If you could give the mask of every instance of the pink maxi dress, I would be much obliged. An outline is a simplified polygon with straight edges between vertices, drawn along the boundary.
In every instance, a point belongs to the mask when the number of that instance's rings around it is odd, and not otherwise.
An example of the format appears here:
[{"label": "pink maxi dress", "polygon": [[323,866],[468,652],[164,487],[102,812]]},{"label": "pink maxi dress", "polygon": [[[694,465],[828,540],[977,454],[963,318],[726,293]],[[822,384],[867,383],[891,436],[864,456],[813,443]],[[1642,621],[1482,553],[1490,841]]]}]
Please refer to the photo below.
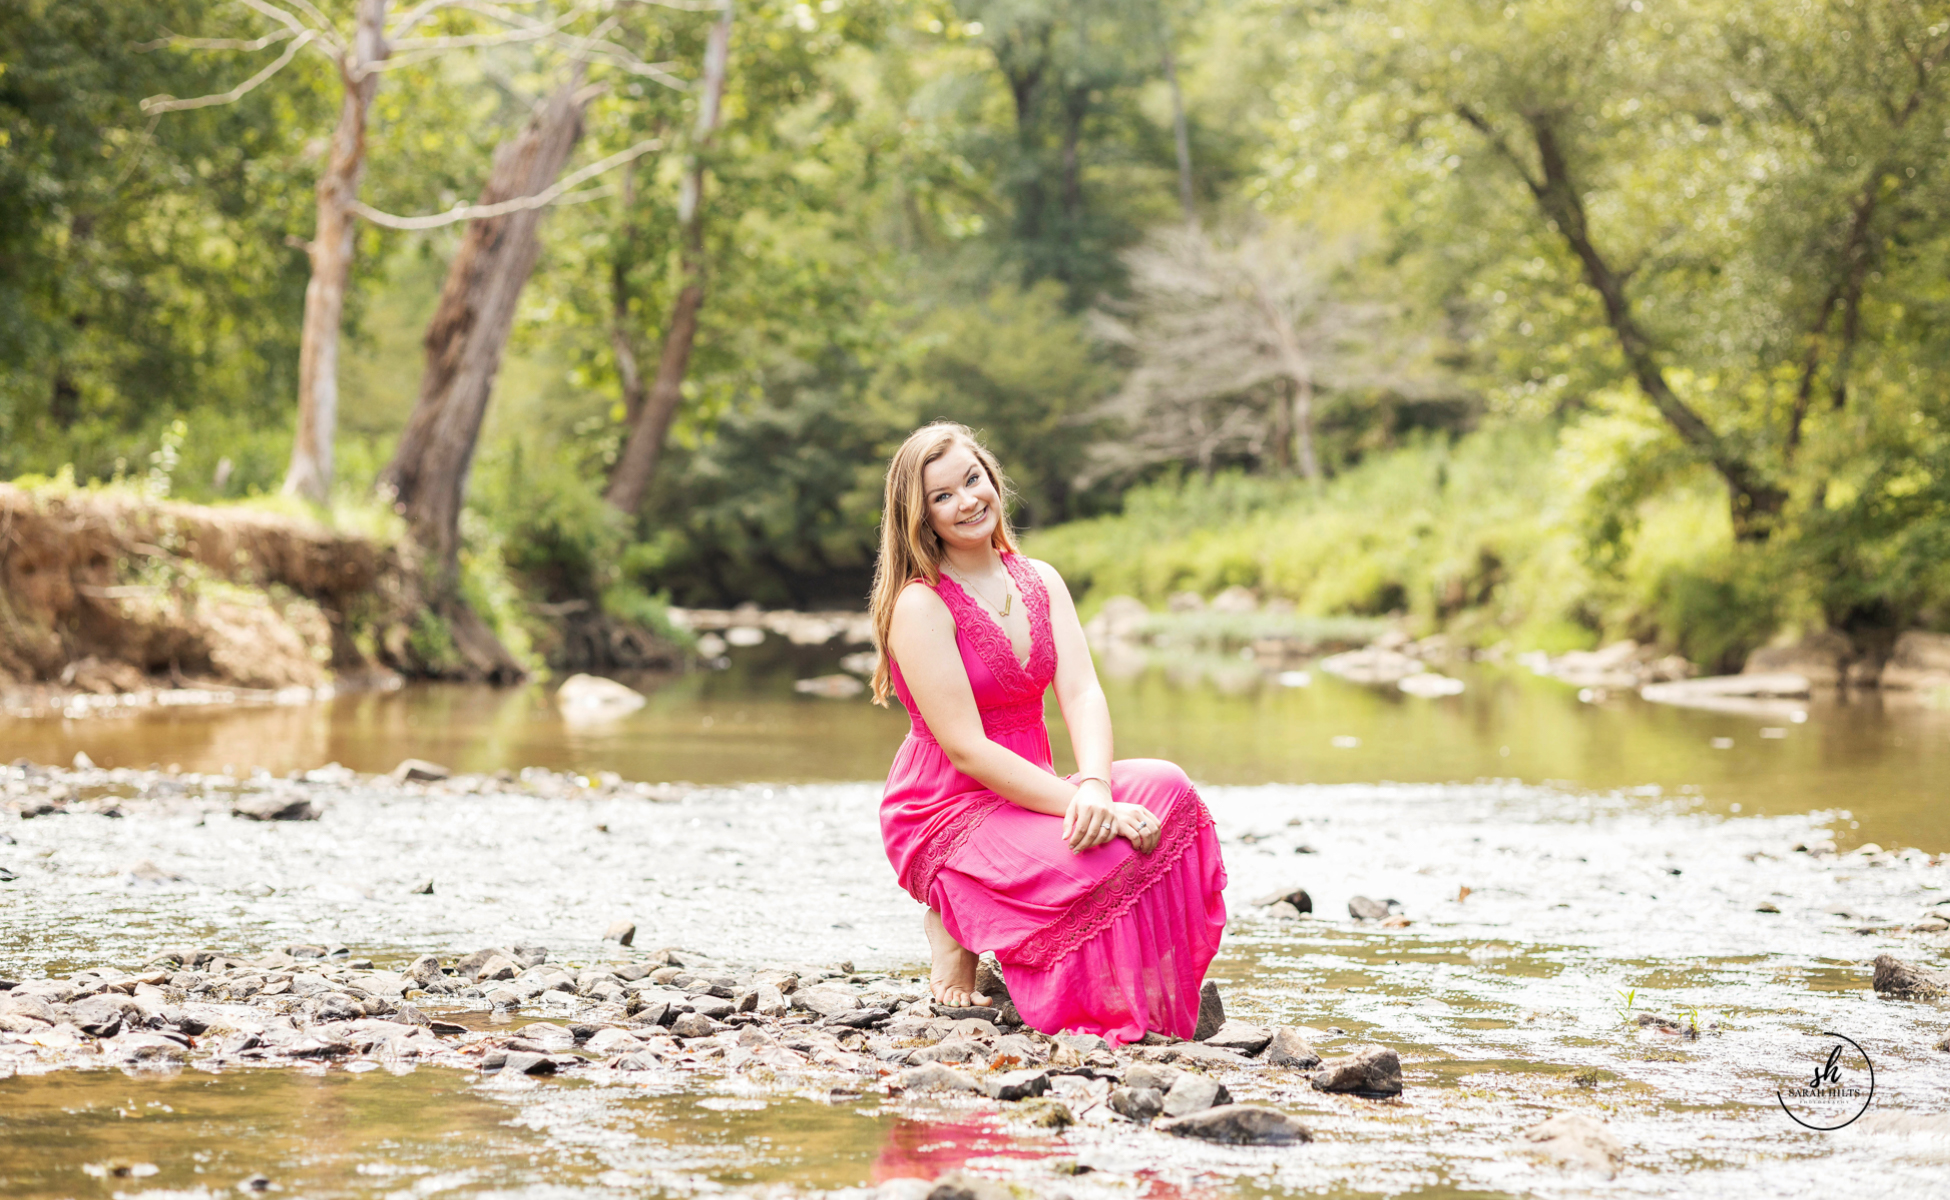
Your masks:
[{"label": "pink maxi dress", "polygon": [[[1076,855],[1060,836],[1062,819],[1013,804],[954,767],[925,724],[896,664],[890,664],[892,683],[913,725],[891,765],[880,816],[887,852],[901,884],[915,899],[940,912],[948,932],[971,951],[995,951],[1019,1014],[1038,1031],[1095,1033],[1114,1045],[1138,1041],[1149,1031],[1189,1038],[1196,1029],[1199,987],[1223,932],[1225,873],[1211,816],[1182,769],[1153,758],[1120,760],[1110,770],[1114,800],[1144,805],[1158,817],[1163,832],[1156,850],[1144,856],[1124,837]],[[989,739],[1054,772],[1042,697],[1057,673],[1049,594],[1035,568],[1016,554],[1003,559],[1025,600],[1032,630],[1028,663],[1018,660],[1007,633],[945,574],[936,590],[957,623],[957,645]]]}]

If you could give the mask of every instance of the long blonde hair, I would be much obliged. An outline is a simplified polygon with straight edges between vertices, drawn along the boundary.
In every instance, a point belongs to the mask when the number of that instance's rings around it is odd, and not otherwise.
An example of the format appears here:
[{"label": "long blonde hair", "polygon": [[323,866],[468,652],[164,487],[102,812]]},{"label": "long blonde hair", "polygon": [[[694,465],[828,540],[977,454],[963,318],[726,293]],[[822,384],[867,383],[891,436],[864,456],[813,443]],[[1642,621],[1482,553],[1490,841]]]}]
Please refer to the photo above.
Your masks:
[{"label": "long blonde hair", "polygon": [[928,526],[923,471],[957,444],[966,446],[985,470],[1001,504],[991,542],[999,553],[1015,552],[1016,546],[1006,513],[1012,493],[997,460],[966,426],[941,420],[912,432],[892,457],[886,473],[879,553],[869,607],[878,657],[872,681],[874,703],[885,707],[891,684],[889,638],[895,604],[906,584],[919,577],[932,586],[939,585],[943,551],[938,535]]}]

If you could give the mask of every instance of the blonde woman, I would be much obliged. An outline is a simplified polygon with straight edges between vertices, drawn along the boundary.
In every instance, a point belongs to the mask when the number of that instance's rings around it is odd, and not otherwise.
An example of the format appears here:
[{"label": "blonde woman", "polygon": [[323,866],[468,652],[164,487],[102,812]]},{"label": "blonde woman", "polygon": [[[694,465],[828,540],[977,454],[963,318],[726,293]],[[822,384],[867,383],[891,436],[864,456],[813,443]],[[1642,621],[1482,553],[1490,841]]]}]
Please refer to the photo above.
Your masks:
[{"label": "blonde woman", "polygon": [[[1028,1024],[1045,1032],[1088,1032],[1120,1045],[1154,1032],[1190,1038],[1196,1025],[1199,987],[1222,933],[1224,870],[1210,815],[1181,769],[1161,760],[1114,760],[1111,722],[1072,599],[1055,569],[1019,554],[1006,518],[1006,479],[993,457],[964,426],[940,422],[912,433],[889,463],[872,611],[881,660],[873,684],[877,704],[895,692],[913,723],[890,769],[880,814],[887,852],[903,887],[925,906],[934,997],[950,1007],[991,1002],[974,990],[977,953],[995,951],[1017,1009]],[[1054,773],[1042,697],[1053,684],[1080,771],[1067,778]]]}]

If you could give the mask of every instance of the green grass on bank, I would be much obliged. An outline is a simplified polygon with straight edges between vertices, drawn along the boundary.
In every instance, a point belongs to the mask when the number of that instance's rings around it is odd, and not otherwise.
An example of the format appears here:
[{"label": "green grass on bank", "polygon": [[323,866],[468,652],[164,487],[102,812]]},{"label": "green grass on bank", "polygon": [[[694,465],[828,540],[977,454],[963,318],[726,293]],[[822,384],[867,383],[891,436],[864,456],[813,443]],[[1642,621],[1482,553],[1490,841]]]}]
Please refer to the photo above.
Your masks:
[{"label": "green grass on bank", "polygon": [[1027,549],[1061,569],[1088,615],[1115,594],[1134,595],[1156,609],[1173,593],[1190,590],[1209,597],[1234,584],[1291,600],[1302,617],[1403,615],[1414,633],[1443,631],[1478,646],[1510,639],[1521,649],[1568,650],[1626,636],[1663,644],[1709,666],[1730,666],[1805,611],[1783,584],[1783,571],[1767,550],[1738,546],[1732,539],[1724,491],[1708,478],[1688,475],[1635,507],[1623,532],[1607,504],[1608,474],[1587,468],[1584,448],[1544,428],[1507,426],[1483,430],[1452,443],[1438,438],[1373,457],[1322,485],[1233,474],[1187,478],[1134,491],[1121,514],[1033,533]]}]

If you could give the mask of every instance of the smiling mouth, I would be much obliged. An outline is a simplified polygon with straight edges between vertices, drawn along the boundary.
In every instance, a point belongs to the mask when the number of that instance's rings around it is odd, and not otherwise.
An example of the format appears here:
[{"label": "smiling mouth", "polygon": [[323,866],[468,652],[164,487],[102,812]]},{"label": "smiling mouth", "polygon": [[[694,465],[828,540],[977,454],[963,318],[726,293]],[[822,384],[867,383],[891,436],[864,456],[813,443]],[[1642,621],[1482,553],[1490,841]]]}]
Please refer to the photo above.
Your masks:
[{"label": "smiling mouth", "polygon": [[958,525],[966,525],[976,523],[986,518],[989,512],[985,506],[982,510],[970,517],[957,522]]}]

